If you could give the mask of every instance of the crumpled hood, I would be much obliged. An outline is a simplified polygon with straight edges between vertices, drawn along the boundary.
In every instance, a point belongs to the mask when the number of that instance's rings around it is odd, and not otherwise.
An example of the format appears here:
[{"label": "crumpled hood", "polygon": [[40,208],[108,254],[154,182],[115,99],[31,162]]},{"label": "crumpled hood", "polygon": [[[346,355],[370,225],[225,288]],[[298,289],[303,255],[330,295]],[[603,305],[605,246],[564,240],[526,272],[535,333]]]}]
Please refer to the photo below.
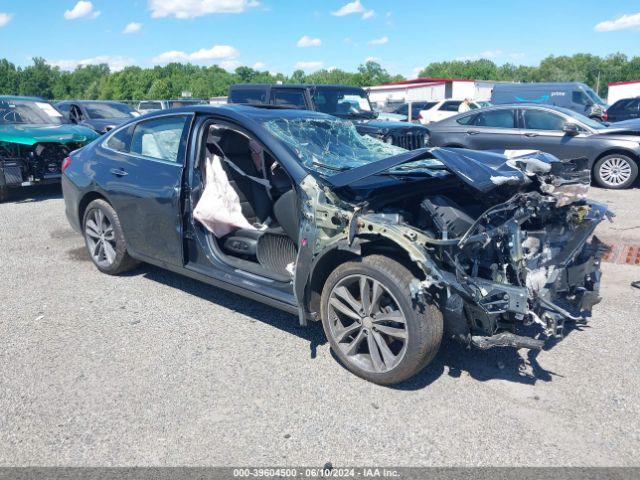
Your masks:
[{"label": "crumpled hood", "polygon": [[68,124],[56,125],[20,124],[10,124],[6,125],[0,125],[0,142],[14,143],[26,145],[33,145],[40,142],[63,143],[88,142],[93,140],[98,137],[96,132],[86,127]]},{"label": "crumpled hood", "polygon": [[[401,165],[426,159],[438,159],[446,169],[461,179],[464,183],[481,192],[486,193],[503,185],[523,186],[529,184],[536,175],[545,176],[545,186],[550,190],[568,183],[584,185],[589,179],[589,173],[586,169],[586,159],[579,159],[568,161],[562,161],[552,155],[537,151],[503,151],[502,153],[451,148],[428,148],[411,151],[346,171],[328,178],[327,181],[335,188],[344,187],[370,176],[385,172]],[[405,165],[402,173],[412,173],[410,169]],[[416,167],[416,175],[425,169]]]}]

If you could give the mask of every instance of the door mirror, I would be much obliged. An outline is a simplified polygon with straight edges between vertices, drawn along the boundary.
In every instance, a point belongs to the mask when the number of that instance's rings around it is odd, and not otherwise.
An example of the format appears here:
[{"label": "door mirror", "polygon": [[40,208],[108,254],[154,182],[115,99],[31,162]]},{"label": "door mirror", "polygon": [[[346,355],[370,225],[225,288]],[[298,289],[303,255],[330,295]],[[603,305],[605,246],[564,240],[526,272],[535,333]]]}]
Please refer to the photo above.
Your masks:
[{"label": "door mirror", "polygon": [[572,123],[565,123],[563,126],[563,132],[564,132],[568,135],[574,136],[579,134],[579,128],[576,124]]}]

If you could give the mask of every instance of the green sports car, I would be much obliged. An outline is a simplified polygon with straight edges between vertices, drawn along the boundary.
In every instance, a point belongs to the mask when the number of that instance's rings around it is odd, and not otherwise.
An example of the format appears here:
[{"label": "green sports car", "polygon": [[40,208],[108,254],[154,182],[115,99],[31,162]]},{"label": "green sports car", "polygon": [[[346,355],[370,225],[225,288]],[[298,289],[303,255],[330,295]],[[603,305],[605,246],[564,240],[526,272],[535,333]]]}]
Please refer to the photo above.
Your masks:
[{"label": "green sports car", "polygon": [[0,202],[7,197],[9,189],[43,183],[52,183],[60,181],[63,160],[73,151],[78,149],[98,137],[97,133],[88,128],[67,123],[61,113],[43,99],[30,97],[0,96]]}]

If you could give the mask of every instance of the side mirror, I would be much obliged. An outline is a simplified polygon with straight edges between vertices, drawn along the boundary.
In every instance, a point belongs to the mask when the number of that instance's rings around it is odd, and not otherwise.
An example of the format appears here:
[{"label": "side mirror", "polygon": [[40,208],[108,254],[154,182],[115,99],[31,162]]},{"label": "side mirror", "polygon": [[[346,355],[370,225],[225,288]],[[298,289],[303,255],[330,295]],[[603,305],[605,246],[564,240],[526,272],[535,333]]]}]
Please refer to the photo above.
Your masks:
[{"label": "side mirror", "polygon": [[577,125],[573,123],[565,123],[563,126],[563,132],[568,135],[575,136],[579,134],[579,129]]}]

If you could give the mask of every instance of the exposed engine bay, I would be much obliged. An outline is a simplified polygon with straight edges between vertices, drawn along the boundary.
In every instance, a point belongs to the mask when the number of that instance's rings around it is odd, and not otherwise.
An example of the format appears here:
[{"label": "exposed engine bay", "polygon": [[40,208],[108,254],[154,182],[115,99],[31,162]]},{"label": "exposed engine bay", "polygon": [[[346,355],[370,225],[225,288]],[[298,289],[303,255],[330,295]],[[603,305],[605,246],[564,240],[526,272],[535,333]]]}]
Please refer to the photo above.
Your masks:
[{"label": "exposed engine bay", "polygon": [[0,142],[0,171],[4,172],[5,181],[7,186],[20,185],[24,183],[40,182],[50,180],[59,180],[61,173],[61,166],[64,159],[72,151],[82,147],[84,142],[71,143],[65,144],[50,142],[42,142],[30,145]]},{"label": "exposed engine bay", "polygon": [[[403,249],[422,272],[411,287],[417,302],[438,302],[444,316],[446,329],[451,337],[481,348],[500,346],[540,349],[544,344],[544,338],[561,338],[566,322],[584,322],[599,301],[600,261],[607,247],[592,235],[596,227],[604,218],[613,216],[604,205],[588,201],[585,196],[590,180],[585,159],[561,161],[550,155],[538,152],[514,153],[508,156],[478,151],[467,157],[462,149],[432,149],[401,155],[377,164],[356,168],[329,178],[331,186],[316,196],[312,185],[302,185],[315,207],[303,212],[307,218],[314,212],[315,234],[310,236],[316,256],[336,243],[359,254],[368,244],[382,241]],[[422,183],[367,187],[367,180],[376,175],[389,175],[395,171],[399,180],[412,176],[410,165],[425,159],[438,159],[442,164]],[[535,333],[523,336],[524,329]]]}]

